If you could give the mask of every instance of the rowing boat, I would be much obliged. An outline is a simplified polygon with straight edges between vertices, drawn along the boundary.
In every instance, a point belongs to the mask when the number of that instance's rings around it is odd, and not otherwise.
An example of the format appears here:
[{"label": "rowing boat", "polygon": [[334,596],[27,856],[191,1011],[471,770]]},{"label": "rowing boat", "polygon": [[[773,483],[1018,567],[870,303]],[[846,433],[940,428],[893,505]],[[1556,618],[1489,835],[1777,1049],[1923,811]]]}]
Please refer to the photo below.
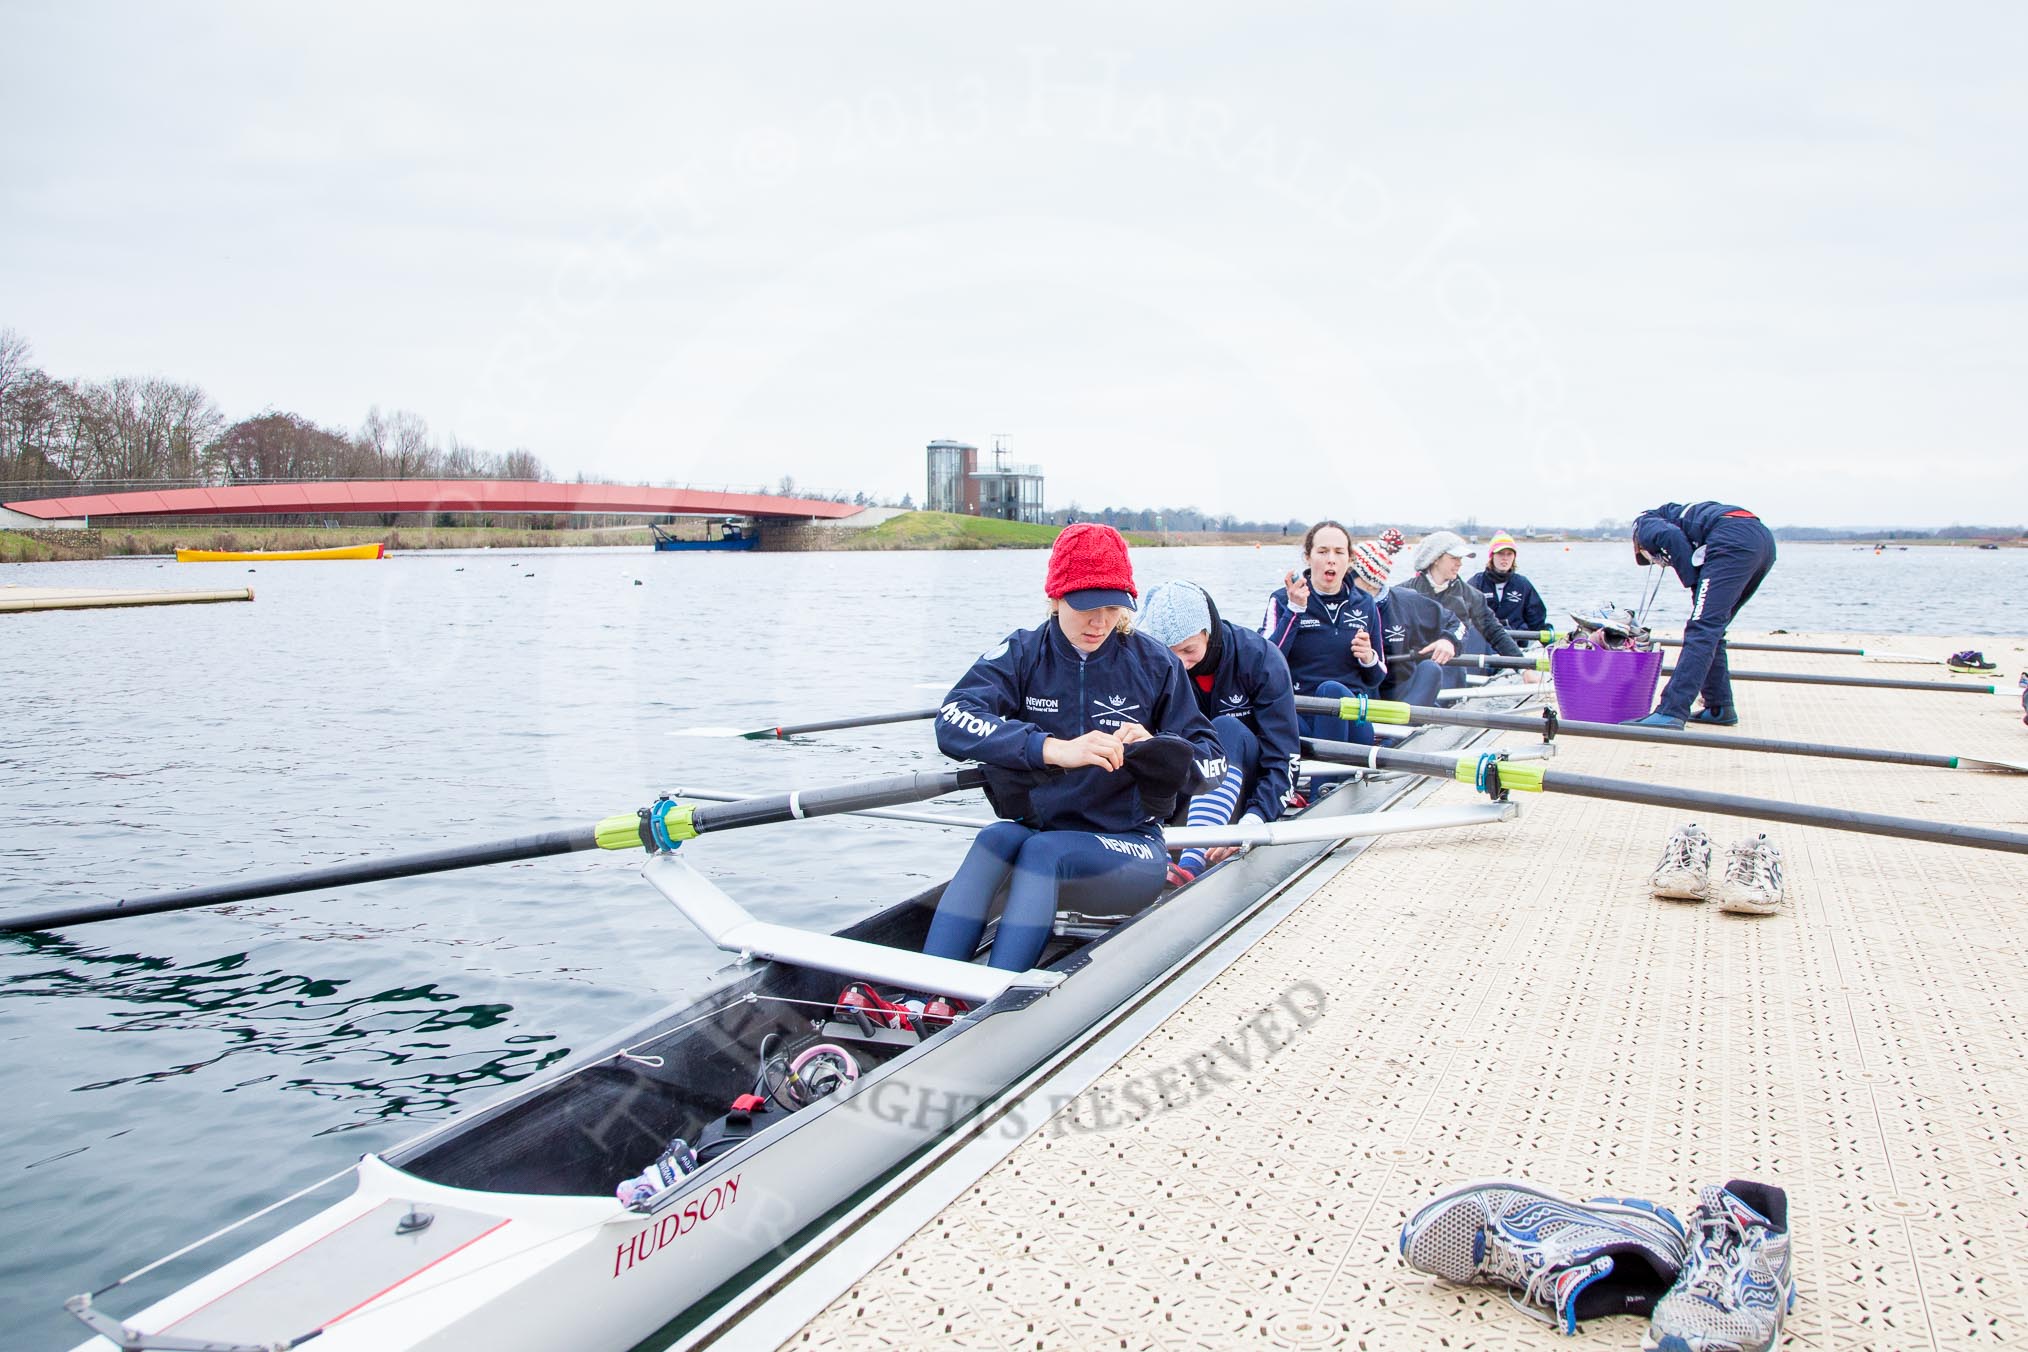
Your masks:
[{"label": "rowing boat", "polygon": [[[1411,787],[1387,778],[1354,781],[1283,824],[1287,829],[1110,929],[1079,916],[1058,916],[1058,932],[1034,969],[1013,973],[920,952],[941,886],[902,900],[833,935],[761,922],[690,865],[686,850],[653,854],[642,868],[648,882],[736,960],[706,990],[568,1061],[543,1078],[352,1168],[350,1195],[122,1321],[77,1296],[68,1307],[99,1334],[85,1348],[198,1348],[227,1352],[286,1347],[313,1336],[327,1352],[393,1352],[397,1349],[626,1349],[672,1324],[694,1327],[837,1209],[990,1102],[996,1094],[1244,923],[1343,839],[1505,820],[1516,809],[1504,801],[1441,809],[1399,808]],[[844,979],[956,995],[973,1008],[923,1036],[842,1012],[834,1004]],[[824,1045],[847,1050],[857,1076],[795,1108],[763,1069],[771,1046],[785,1059]],[[640,1173],[680,1136],[704,1162],[627,1204],[615,1199],[615,1185]],[[1432,750],[1459,749],[1484,733],[1429,727],[1417,739]]]},{"label": "rowing boat", "polygon": [[385,558],[385,545],[381,543],[364,544],[301,550],[271,551],[217,551],[179,548],[176,552],[177,562],[305,561],[342,560],[371,560]]}]

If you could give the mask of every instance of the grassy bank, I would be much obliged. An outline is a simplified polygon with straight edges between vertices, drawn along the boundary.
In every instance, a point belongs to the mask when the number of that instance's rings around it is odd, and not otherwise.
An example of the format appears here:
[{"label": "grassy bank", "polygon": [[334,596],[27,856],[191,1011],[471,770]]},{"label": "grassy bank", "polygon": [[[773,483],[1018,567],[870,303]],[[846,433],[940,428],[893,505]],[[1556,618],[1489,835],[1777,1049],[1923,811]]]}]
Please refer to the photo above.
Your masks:
[{"label": "grassy bank", "polygon": [[[839,548],[858,550],[949,550],[1021,548],[1046,549],[1052,545],[1061,527],[1004,521],[949,513],[917,511],[895,516],[872,528],[854,531],[841,529]],[[1160,544],[1159,537],[1129,532],[1124,537],[1135,546]]]},{"label": "grassy bank", "polygon": [[65,550],[28,536],[7,531],[0,531],[0,563],[23,563],[61,561],[93,557],[91,553]]}]

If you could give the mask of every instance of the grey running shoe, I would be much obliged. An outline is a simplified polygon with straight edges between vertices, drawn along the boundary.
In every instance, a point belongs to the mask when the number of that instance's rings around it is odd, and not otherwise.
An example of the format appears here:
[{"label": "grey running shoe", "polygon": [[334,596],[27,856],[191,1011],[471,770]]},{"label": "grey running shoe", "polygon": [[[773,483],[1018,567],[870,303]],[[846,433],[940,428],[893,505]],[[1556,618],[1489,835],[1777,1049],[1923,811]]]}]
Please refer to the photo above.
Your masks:
[{"label": "grey running shoe", "polygon": [[1397,1247],[1409,1266],[1451,1282],[1505,1285],[1520,1296],[1508,1299],[1527,1313],[1574,1335],[1580,1320],[1614,1314],[1647,1314],[1676,1280],[1687,1251],[1687,1233],[1681,1221],[1665,1207],[1634,1199],[1600,1198],[1578,1203],[1518,1180],[1494,1179],[1463,1185],[1435,1198],[1405,1222]]},{"label": "grey running shoe", "polygon": [[1786,1194],[1780,1187],[1737,1180],[1701,1188],[1699,1204],[1692,1216],[1694,1240],[1678,1283],[1657,1304],[1642,1347],[1648,1352],[1770,1352],[1779,1340],[1782,1322],[1795,1300]]},{"label": "grey running shoe", "polygon": [[1674,831],[1665,846],[1662,858],[1651,876],[1651,889],[1655,896],[1676,899],[1702,901],[1707,895],[1712,848],[1711,841],[1705,832],[1693,822]]},{"label": "grey running shoe", "polygon": [[1729,850],[1722,877],[1709,893],[1724,911],[1757,914],[1774,914],[1780,910],[1785,888],[1782,852],[1764,833],[1734,843]]}]

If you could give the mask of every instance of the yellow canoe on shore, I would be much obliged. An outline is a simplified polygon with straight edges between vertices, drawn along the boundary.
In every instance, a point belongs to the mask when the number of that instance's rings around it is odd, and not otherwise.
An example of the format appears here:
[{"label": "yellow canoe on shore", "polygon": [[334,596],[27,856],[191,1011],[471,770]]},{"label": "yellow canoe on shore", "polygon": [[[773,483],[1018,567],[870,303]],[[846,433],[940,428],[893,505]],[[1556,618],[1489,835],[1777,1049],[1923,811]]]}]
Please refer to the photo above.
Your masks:
[{"label": "yellow canoe on shore", "polygon": [[176,552],[177,562],[285,561],[342,560],[362,560],[379,559],[385,557],[385,546],[380,543],[291,551],[216,551],[179,548]]}]

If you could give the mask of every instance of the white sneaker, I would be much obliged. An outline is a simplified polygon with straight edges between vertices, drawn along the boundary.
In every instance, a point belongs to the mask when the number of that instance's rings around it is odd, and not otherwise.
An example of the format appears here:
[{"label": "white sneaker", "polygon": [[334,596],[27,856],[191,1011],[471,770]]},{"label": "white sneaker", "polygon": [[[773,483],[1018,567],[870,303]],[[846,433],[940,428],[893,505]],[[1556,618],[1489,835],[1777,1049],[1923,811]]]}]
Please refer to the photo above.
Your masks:
[{"label": "white sneaker", "polygon": [[1756,914],[1774,914],[1780,910],[1785,888],[1781,850],[1764,833],[1735,842],[1730,848],[1722,877],[1710,894],[1723,911]]},{"label": "white sneaker", "polygon": [[1651,876],[1651,891],[1658,897],[1696,901],[1704,900],[1707,895],[1712,848],[1709,836],[1693,822],[1674,831],[1665,846],[1663,857]]}]

